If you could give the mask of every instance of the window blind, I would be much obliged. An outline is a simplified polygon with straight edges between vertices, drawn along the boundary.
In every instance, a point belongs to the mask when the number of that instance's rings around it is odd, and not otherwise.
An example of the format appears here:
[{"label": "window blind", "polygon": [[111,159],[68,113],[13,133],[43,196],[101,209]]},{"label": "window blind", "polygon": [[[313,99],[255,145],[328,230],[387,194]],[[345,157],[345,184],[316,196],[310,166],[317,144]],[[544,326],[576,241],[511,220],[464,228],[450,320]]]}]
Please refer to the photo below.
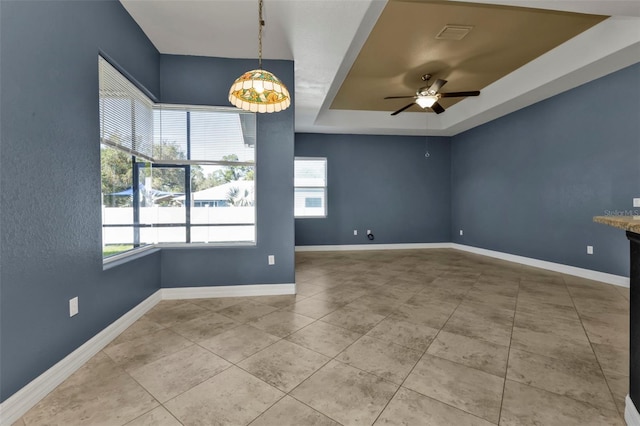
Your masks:
[{"label": "window blind", "polygon": [[[254,114],[243,113],[236,110],[227,110],[216,108],[170,105],[157,105],[154,112],[155,122],[155,159],[160,160],[185,160],[190,163],[203,164],[225,164],[229,163],[250,165],[255,163],[256,118]],[[185,155],[177,158],[171,155],[177,150]]]},{"label": "window blind", "polygon": [[153,102],[146,96],[125,77],[103,58],[99,56],[99,102],[100,124],[100,137],[102,143],[120,148],[137,156],[149,159],[153,158],[153,132],[154,128],[153,111]]}]

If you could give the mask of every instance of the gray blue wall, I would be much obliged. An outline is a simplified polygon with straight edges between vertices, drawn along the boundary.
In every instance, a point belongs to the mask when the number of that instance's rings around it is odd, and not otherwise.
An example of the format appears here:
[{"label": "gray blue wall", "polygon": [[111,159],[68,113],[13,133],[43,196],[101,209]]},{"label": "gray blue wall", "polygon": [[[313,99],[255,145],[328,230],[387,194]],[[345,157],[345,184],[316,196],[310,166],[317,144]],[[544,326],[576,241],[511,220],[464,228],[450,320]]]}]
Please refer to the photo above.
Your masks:
[{"label": "gray blue wall", "polygon": [[[0,258],[0,400],[4,400],[154,292],[159,288],[160,254],[156,253],[103,272],[101,238],[99,121],[98,114],[98,54],[101,49],[126,69],[153,93],[159,93],[159,53],[117,1],[4,1],[0,2],[1,121],[0,194]],[[69,318],[68,299],[79,296],[79,315]]]},{"label": "gray blue wall", "polygon": [[[453,242],[625,276],[629,275],[628,243],[623,233],[591,221],[593,216],[616,212],[632,212],[632,197],[640,197],[640,63],[453,137],[452,144],[452,232]],[[594,255],[586,255],[586,245],[594,245]],[[464,236],[459,235],[459,229],[464,229]]]},{"label": "gray blue wall", "polygon": [[[218,248],[209,249],[195,248],[162,249],[162,287],[210,286],[244,284],[294,283],[293,166],[294,138],[294,105],[278,114],[258,114],[258,129],[256,176],[257,182],[257,245],[252,247]],[[247,60],[161,55],[161,83],[162,101],[168,103],[228,105],[228,91],[232,82],[243,73],[257,66],[257,60]],[[264,61],[264,67],[275,74],[290,88],[294,88],[294,70],[292,61]],[[275,255],[276,265],[268,266],[267,257],[271,254]]]},{"label": "gray blue wall", "polygon": [[[430,137],[428,144],[430,157],[425,159],[426,137],[310,134],[296,134],[295,155],[302,157],[326,157],[328,166],[328,214],[326,218],[295,219],[296,245],[380,244],[446,242],[450,241],[450,147],[447,138]],[[370,242],[366,236],[367,229],[371,229],[376,239]],[[358,229],[358,236],[353,235],[353,229]]]},{"label": "gray blue wall", "polygon": [[[256,65],[256,61],[160,55],[121,5],[115,1],[0,2],[1,79],[0,116],[1,155],[0,160],[1,245],[0,294],[0,401],[7,398],[163,286],[202,286],[239,284],[288,283],[294,282],[293,161],[293,108],[278,114],[258,117],[257,172],[258,197],[257,202],[258,244],[251,248],[167,249],[103,270],[101,243],[100,171],[97,53],[106,54],[159,101],[197,104],[228,105],[227,92],[232,80]],[[265,61],[266,65],[290,87],[294,87],[292,61]],[[68,315],[68,299],[79,296],[80,313],[71,319]],[[267,254],[276,255],[276,266],[267,267]]]}]

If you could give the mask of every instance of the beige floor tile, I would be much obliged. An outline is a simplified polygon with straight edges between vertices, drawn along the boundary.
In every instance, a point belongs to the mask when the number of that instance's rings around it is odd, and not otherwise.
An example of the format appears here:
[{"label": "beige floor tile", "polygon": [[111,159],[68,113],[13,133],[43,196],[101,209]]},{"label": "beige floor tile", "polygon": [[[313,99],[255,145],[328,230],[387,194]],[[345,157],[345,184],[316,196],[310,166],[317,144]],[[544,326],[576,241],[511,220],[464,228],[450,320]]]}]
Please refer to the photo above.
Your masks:
[{"label": "beige floor tile", "polygon": [[510,352],[507,376],[509,380],[515,381],[569,397],[596,406],[615,411],[615,406],[604,377],[597,363],[588,363],[574,360],[570,361],[556,359],[522,351],[512,348]]},{"label": "beige floor tile", "polygon": [[209,350],[234,364],[248,357],[274,343],[280,339],[263,331],[247,325],[242,325],[238,327],[217,335],[212,338],[199,342],[199,345]]},{"label": "beige floor tile", "polygon": [[234,366],[167,402],[165,406],[180,422],[187,426],[192,425],[246,425],[284,396],[282,392],[240,369]]},{"label": "beige floor tile", "polygon": [[117,345],[107,347],[103,350],[117,365],[126,370],[132,370],[179,351],[189,346],[193,345],[193,343],[176,333],[168,329],[161,330],[132,340],[126,341]]},{"label": "beige floor tile", "polygon": [[405,347],[367,336],[363,336],[344,351],[336,357],[337,360],[368,372],[392,382],[400,385],[420,358],[423,352],[409,349]]},{"label": "beige floor tile", "polygon": [[334,357],[361,336],[361,334],[327,323],[321,321],[317,321],[311,324],[287,337],[288,340],[302,346],[330,357]]},{"label": "beige floor tile", "polygon": [[466,304],[463,302],[450,317],[443,329],[444,331],[469,337],[482,339],[492,343],[504,346],[508,346],[510,342],[513,323],[513,311],[501,309],[491,309],[473,304]]},{"label": "beige floor tile", "polygon": [[438,330],[425,325],[417,324],[392,318],[386,318],[367,333],[368,336],[376,338],[422,352],[424,352],[438,333]]},{"label": "beige floor tile", "polygon": [[589,339],[592,343],[612,345],[621,348],[629,348],[629,315],[603,311],[601,314],[590,313],[587,315],[580,313],[581,320],[587,333]]},{"label": "beige floor tile", "polygon": [[608,425],[623,426],[622,421],[617,412],[594,407],[582,402],[563,396],[508,380],[505,385],[505,392],[500,421],[500,426],[531,425],[560,426],[604,426]]},{"label": "beige floor tile", "polygon": [[331,361],[290,393],[295,398],[333,419],[346,426],[355,425],[371,425],[399,387],[378,377],[336,361]]},{"label": "beige floor tile", "polygon": [[128,426],[181,426],[181,423],[170,413],[163,407],[160,406],[130,422],[125,425]]},{"label": "beige floor tile", "polygon": [[523,328],[537,332],[548,333],[552,333],[557,336],[568,339],[585,342],[588,342],[587,336],[585,332],[582,324],[579,320],[563,319],[556,317],[548,317],[538,314],[529,314],[519,311],[515,314],[514,327]]},{"label": "beige floor tile", "polygon": [[305,297],[309,297],[319,293],[325,290],[325,288],[321,286],[313,284],[309,282],[304,282],[296,281],[296,293],[300,295]]},{"label": "beige floor tile", "polygon": [[289,392],[330,360],[330,358],[286,340],[281,340],[237,364],[240,367],[275,387],[285,392]]},{"label": "beige floor tile", "polygon": [[630,288],[620,287],[622,286],[616,286],[616,288],[620,293],[626,300],[630,300]]},{"label": "beige floor tile", "polygon": [[290,310],[299,314],[316,319],[318,319],[334,311],[347,305],[347,302],[329,302],[329,301],[312,296],[283,309],[284,310]]},{"label": "beige floor tile", "polygon": [[394,397],[382,413],[374,424],[378,426],[391,425],[407,425],[454,426],[490,426],[494,424],[443,403],[405,388],[400,388]]},{"label": "beige floor tile", "polygon": [[387,316],[393,312],[395,308],[399,303],[395,300],[385,297],[374,295],[370,296],[363,296],[356,299],[346,306],[359,309],[381,315]]},{"label": "beige floor tile", "polygon": [[529,315],[535,315],[550,318],[557,318],[562,320],[579,321],[579,317],[577,312],[573,306],[559,305],[545,302],[541,300],[532,301],[528,301],[518,298],[516,310],[516,314],[521,313]]},{"label": "beige floor tile", "polygon": [[176,301],[176,304],[170,305],[159,304],[151,310],[145,315],[146,318],[163,326],[168,327],[172,326],[180,322],[188,321],[200,317],[209,313],[207,309],[185,301]]},{"label": "beige floor tile", "polygon": [[626,349],[604,344],[592,343],[592,347],[599,362],[603,370],[613,371],[623,375],[629,375],[629,351]]},{"label": "beige floor tile", "polygon": [[300,402],[288,396],[286,396],[279,401],[251,423],[251,426],[340,426],[340,424]]},{"label": "beige floor tile", "polygon": [[629,379],[628,375],[606,370],[602,370],[606,379],[610,390],[619,413],[623,418],[625,413],[626,403],[625,399],[629,391]]},{"label": "beige floor tile", "polygon": [[516,305],[516,296],[509,296],[490,291],[480,289],[475,286],[464,295],[464,299],[466,302],[470,302],[482,305],[486,305],[492,307],[497,307],[505,309],[514,310]]},{"label": "beige floor tile", "polygon": [[269,333],[283,338],[311,323],[315,321],[314,319],[289,311],[276,311],[261,317],[247,324]]},{"label": "beige floor tile", "polygon": [[199,342],[236,327],[240,325],[238,322],[217,313],[212,312],[208,314],[189,321],[181,322],[171,326],[171,330],[194,342]]},{"label": "beige floor tile", "polygon": [[427,304],[415,305],[403,304],[398,306],[390,316],[394,319],[413,323],[426,326],[437,329],[440,329],[447,321],[456,308],[457,304],[444,302],[434,302]]},{"label": "beige floor tile", "polygon": [[447,332],[441,331],[428,349],[426,353],[484,371],[499,377],[505,377],[509,347],[495,344],[487,341]]},{"label": "beige floor tile", "polygon": [[130,375],[158,400],[162,403],[188,390],[194,386],[210,378],[231,366],[227,361],[197,345],[193,345],[185,349],[165,357],[139,368],[129,371]]},{"label": "beige floor tile", "polygon": [[596,360],[595,356],[588,341],[584,341],[582,338],[576,339],[570,339],[549,331],[534,331],[528,328],[514,327],[512,336],[511,347],[517,349],[559,359],[572,360],[581,360],[587,362],[592,362]]},{"label": "beige floor tile", "polygon": [[410,389],[460,409],[494,423],[498,422],[504,379],[487,373],[427,354],[425,354],[405,381],[403,386]]},{"label": "beige floor tile", "polygon": [[136,339],[142,337],[160,330],[165,328],[165,327],[144,317],[139,319],[111,342],[108,346],[114,346],[124,342]]},{"label": "beige floor tile", "polygon": [[305,299],[307,297],[300,295],[274,295],[272,296],[265,296],[251,297],[250,299],[256,302],[267,305],[272,306],[276,308],[281,309],[294,304]]},{"label": "beige floor tile", "polygon": [[264,305],[253,301],[248,300],[220,310],[217,312],[240,323],[246,323],[277,310],[277,308],[268,305]]},{"label": "beige floor tile", "polygon": [[194,304],[204,308],[215,312],[228,307],[238,304],[247,300],[247,297],[221,297],[217,298],[206,298],[189,300]]},{"label": "beige floor tile", "polygon": [[22,418],[19,419],[12,424],[11,426],[25,426],[25,424]]},{"label": "beige floor tile", "polygon": [[319,320],[348,329],[361,334],[365,334],[386,317],[363,309],[345,306],[327,315]]},{"label": "beige floor tile", "polygon": [[132,420],[158,406],[158,402],[126,373],[116,366],[110,358],[100,352],[23,416],[26,425],[102,425],[107,426],[120,425]]}]

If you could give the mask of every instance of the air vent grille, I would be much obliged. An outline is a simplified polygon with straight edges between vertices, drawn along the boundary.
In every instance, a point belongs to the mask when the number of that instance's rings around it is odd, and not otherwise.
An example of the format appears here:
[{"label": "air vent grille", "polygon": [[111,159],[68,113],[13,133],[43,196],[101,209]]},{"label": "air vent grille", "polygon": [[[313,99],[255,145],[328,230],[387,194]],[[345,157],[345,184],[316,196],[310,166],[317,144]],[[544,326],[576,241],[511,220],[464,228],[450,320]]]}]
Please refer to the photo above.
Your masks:
[{"label": "air vent grille", "polygon": [[454,25],[446,25],[437,35],[435,38],[441,40],[452,40],[457,41],[461,40],[468,35],[468,34],[473,28],[472,26]]}]

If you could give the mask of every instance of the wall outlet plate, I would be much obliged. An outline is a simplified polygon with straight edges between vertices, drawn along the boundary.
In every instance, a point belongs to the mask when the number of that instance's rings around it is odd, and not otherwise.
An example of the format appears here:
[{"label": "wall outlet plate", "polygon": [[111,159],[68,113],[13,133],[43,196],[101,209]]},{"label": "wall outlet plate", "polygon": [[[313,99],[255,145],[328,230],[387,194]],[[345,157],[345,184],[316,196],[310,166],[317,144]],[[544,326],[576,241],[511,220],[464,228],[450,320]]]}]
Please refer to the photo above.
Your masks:
[{"label": "wall outlet plate", "polygon": [[75,297],[69,300],[69,316],[72,317],[78,314],[79,310],[78,297]]},{"label": "wall outlet plate", "polygon": [[633,198],[633,207],[640,207],[640,198]]},{"label": "wall outlet plate", "polygon": [[462,236],[463,234],[463,230],[460,230],[459,232],[459,236],[460,234]]},{"label": "wall outlet plate", "polygon": [[593,246],[588,245],[587,248],[587,254],[592,255],[593,253]]},{"label": "wall outlet plate", "polygon": [[273,255],[268,255],[268,264],[270,265],[274,265],[275,263],[275,256]]},{"label": "wall outlet plate", "polygon": [[353,235],[356,236],[358,235],[358,231],[357,230],[353,230]]}]

